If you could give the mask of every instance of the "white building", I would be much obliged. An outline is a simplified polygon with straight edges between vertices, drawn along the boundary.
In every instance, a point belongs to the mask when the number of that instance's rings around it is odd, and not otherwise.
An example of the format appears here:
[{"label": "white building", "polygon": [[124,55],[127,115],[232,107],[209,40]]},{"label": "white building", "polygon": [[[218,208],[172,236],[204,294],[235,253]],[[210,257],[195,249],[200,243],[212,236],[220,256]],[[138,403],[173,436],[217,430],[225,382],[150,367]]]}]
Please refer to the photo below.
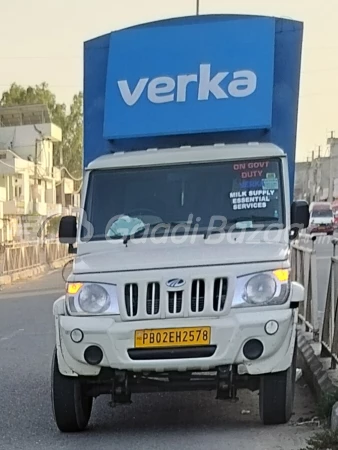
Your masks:
[{"label": "white building", "polygon": [[311,161],[296,163],[295,190],[295,198],[306,198],[309,202],[314,201],[331,201],[338,198],[338,139],[333,137],[327,138],[327,147],[323,154],[313,158]]},{"label": "white building", "polygon": [[[53,153],[54,145],[62,141],[62,130],[52,122],[48,109],[45,105],[29,105],[26,106],[0,107],[0,230],[4,230],[4,226],[10,220],[15,221],[15,216],[39,215],[44,217],[63,213],[60,194],[57,203],[57,192],[61,186],[67,184],[67,180],[61,180],[61,170],[53,165]],[[8,234],[0,231],[1,240],[11,240]]]}]

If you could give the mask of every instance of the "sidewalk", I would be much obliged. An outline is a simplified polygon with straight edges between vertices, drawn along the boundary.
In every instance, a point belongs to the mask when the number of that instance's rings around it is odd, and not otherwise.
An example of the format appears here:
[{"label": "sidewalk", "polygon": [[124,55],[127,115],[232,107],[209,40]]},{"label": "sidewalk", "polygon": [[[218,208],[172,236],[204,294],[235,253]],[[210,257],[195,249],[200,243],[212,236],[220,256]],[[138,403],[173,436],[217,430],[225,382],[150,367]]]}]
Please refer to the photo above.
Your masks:
[{"label": "sidewalk", "polygon": [[70,258],[66,256],[66,258],[55,261],[49,264],[42,264],[35,267],[23,270],[7,275],[0,275],[0,287],[13,284],[17,281],[22,280],[26,280],[39,277],[46,274],[52,270],[61,269],[64,265]]}]

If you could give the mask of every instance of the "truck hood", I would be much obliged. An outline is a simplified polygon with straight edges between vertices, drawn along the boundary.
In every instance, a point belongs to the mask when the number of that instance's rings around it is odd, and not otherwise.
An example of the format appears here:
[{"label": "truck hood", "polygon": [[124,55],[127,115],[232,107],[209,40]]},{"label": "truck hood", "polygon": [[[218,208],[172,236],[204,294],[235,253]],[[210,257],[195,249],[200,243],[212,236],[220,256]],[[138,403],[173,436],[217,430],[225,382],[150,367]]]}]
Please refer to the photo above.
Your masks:
[{"label": "truck hood", "polygon": [[317,218],[312,218],[310,222],[311,225],[325,224],[332,224],[334,221],[333,217],[315,217]]},{"label": "truck hood", "polygon": [[192,244],[168,245],[154,244],[130,245],[126,246],[120,243],[119,246],[106,244],[104,249],[76,256],[72,273],[77,274],[114,272],[176,268],[181,267],[196,267],[218,265],[238,264],[283,261],[287,260],[289,253],[289,247],[286,243],[266,242],[253,242],[209,245],[204,240]]}]

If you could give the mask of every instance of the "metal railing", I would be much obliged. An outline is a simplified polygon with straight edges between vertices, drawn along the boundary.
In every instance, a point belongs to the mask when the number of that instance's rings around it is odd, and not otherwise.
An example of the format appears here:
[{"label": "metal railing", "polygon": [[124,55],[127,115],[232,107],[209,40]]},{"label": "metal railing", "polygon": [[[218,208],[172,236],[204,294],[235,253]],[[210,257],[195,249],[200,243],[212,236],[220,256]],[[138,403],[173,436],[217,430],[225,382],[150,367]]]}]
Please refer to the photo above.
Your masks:
[{"label": "metal railing", "polygon": [[305,300],[299,309],[299,321],[304,326],[306,331],[311,331],[313,334],[313,340],[321,343],[321,356],[331,358],[331,368],[334,369],[338,366],[338,256],[337,251],[338,239],[332,238],[333,249],[333,253],[331,257],[328,284],[321,289],[320,295],[326,295],[325,310],[321,333],[320,328],[318,312],[318,300],[317,267],[315,243],[315,237],[310,247],[303,246],[298,243],[292,245],[292,279],[301,283],[305,289]]},{"label": "metal railing", "polygon": [[24,242],[15,244],[0,246],[0,267],[1,271],[0,275],[9,275],[24,270],[34,268],[41,265],[51,264],[56,261],[68,258],[68,249],[67,245],[61,244],[57,241],[49,241],[41,242],[38,241],[34,242]]},{"label": "metal railing", "polygon": [[332,239],[333,249],[333,253],[331,258],[329,279],[326,294],[326,301],[324,317],[321,340],[322,346],[322,357],[327,356],[331,357],[331,368],[335,369],[337,365],[338,361],[338,326],[337,322],[338,318],[337,312],[338,298],[338,258],[336,255],[336,247],[338,243],[338,239]]},{"label": "metal railing", "polygon": [[66,259],[69,255],[68,246],[63,244],[60,244],[59,241],[48,241],[45,245],[46,253],[46,257],[47,263],[51,263],[61,259]]},{"label": "metal railing", "polygon": [[296,281],[303,285],[305,290],[305,295],[304,302],[299,305],[299,323],[304,326],[304,330],[312,333],[314,341],[318,342],[320,337],[320,329],[318,313],[318,294],[317,271],[317,265],[315,243],[315,238],[312,238],[310,248],[300,244],[300,241],[292,244],[291,251],[291,277],[292,281]]}]

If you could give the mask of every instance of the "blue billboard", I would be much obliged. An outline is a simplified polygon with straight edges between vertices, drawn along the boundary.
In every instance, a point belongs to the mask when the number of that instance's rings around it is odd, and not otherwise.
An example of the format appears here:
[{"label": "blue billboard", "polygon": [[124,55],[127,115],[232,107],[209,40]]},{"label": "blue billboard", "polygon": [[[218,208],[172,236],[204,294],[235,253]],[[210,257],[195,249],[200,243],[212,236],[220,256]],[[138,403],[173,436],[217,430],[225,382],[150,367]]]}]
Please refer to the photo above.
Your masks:
[{"label": "blue billboard", "polygon": [[242,15],[204,15],[170,19],[139,25],[110,33],[85,42],[84,49],[84,166],[88,165],[96,157],[116,151],[131,151],[148,148],[165,148],[184,145],[211,145],[218,142],[239,143],[254,141],[273,143],[282,148],[288,155],[291,188],[293,186],[303,28],[302,22],[280,18]]},{"label": "blue billboard", "polygon": [[202,22],[185,25],[172,23],[156,27],[137,27],[110,34],[110,38],[105,97],[104,137],[108,139],[120,139],[153,136],[214,132],[232,130],[265,129],[271,127],[274,72],[275,22],[268,18],[258,17],[249,21],[245,19],[212,23]]}]

